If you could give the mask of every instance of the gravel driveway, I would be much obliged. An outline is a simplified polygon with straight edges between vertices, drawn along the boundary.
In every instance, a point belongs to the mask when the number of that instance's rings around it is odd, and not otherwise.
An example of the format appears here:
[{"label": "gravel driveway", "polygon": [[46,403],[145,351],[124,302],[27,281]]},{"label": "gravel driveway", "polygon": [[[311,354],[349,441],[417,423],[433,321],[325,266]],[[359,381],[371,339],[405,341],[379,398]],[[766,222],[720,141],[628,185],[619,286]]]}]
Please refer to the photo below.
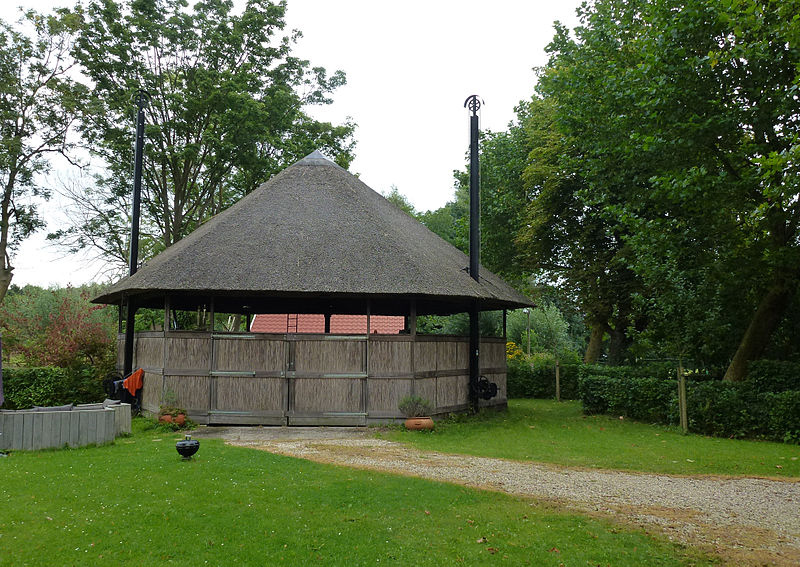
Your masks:
[{"label": "gravel driveway", "polygon": [[555,502],[568,508],[591,514],[610,515],[617,520],[651,529],[656,528],[673,540],[702,547],[720,555],[726,563],[733,565],[800,565],[800,482],[747,478],[688,477],[568,468],[527,462],[419,451],[402,444],[374,438],[374,430],[351,428],[205,428],[196,432],[197,437],[221,437],[231,444],[327,463],[410,475]]}]

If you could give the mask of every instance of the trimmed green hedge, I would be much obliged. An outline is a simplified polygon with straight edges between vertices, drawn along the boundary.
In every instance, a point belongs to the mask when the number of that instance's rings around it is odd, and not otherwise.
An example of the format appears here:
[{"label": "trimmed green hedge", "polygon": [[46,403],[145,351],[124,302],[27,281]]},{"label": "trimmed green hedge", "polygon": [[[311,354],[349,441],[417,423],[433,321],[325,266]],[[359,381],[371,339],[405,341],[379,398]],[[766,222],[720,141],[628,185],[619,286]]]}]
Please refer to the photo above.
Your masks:
[{"label": "trimmed green hedge", "polygon": [[[521,359],[509,359],[507,369],[507,380],[508,398],[555,398],[555,367],[552,359],[541,359],[528,362]],[[578,384],[578,379],[580,364],[560,364],[560,371],[561,398],[570,400],[579,399]]]},{"label": "trimmed green hedge", "polygon": [[52,367],[22,368],[7,368],[2,369],[5,400],[3,409],[26,409],[35,406],[56,406],[60,405],[97,402],[105,398],[101,380],[96,377],[94,369],[86,367],[77,369]]},{"label": "trimmed green hedge", "polygon": [[[788,382],[779,375],[774,379],[765,374],[757,378],[738,383],[713,380],[698,380],[691,374],[687,380],[687,408],[690,430],[702,434],[730,437],[752,437],[788,442],[800,443],[800,390],[765,391],[766,384],[772,384],[776,388],[785,388]],[[595,367],[586,367],[579,381],[580,397],[586,414],[598,413],[623,416],[639,420],[676,426],[679,421],[677,382],[673,370],[671,378],[650,378],[637,376],[635,372],[624,369],[617,369],[603,374],[585,374]]]},{"label": "trimmed green hedge", "polygon": [[782,392],[792,390],[800,390],[800,363],[789,362],[785,361],[760,360],[751,362],[748,366],[748,373],[746,381],[750,383],[755,391],[768,392]]}]

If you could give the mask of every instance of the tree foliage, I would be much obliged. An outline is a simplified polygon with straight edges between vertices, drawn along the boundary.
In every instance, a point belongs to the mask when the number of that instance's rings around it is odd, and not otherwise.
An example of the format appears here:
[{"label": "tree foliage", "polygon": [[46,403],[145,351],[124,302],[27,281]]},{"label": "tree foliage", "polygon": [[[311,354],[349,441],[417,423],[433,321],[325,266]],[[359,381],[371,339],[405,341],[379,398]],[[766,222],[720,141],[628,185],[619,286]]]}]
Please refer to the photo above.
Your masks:
[{"label": "tree foliage", "polygon": [[557,129],[570,137],[572,149],[571,169],[580,175],[583,186],[577,193],[583,204],[597,209],[600,218],[621,229],[620,236],[630,252],[626,260],[645,286],[633,296],[648,316],[650,336],[669,345],[673,353],[718,360],[733,356],[727,378],[742,379],[748,361],[760,355],[796,294],[800,271],[800,207],[797,159],[800,112],[797,2],[743,0],[687,1],[678,6],[670,2],[604,0],[583,7],[574,38],[560,26],[550,47],[551,58],[541,77],[540,92],[554,104]]},{"label": "tree foliage", "polygon": [[70,78],[73,65],[69,55],[79,23],[76,17],[61,10],[47,17],[28,10],[14,26],[0,20],[0,304],[5,296],[13,276],[12,255],[22,240],[44,225],[30,196],[49,197],[49,188],[42,185],[40,175],[49,170],[49,155],[58,154],[68,157],[73,145],[70,134],[87,90]]},{"label": "tree foliage", "polygon": [[127,261],[128,196],[131,192],[132,136],[135,92],[144,88],[150,97],[146,112],[146,139],[142,209],[142,236],[145,258],[178,241],[210,217],[217,214],[284,167],[316,149],[326,152],[345,168],[352,159],[354,126],[349,122],[339,125],[316,121],[306,114],[305,106],[331,103],[330,93],[346,81],[342,71],[331,74],[292,55],[292,47],[300,33],[296,31],[284,36],[286,1],[249,0],[240,14],[235,13],[231,0],[202,0],[189,6],[185,0],[132,0],[122,3],[106,0],[93,0],[82,14],[84,24],[74,55],[95,87],[81,126],[84,137],[107,167],[89,187],[71,191],[80,204],[74,227],[52,235],[74,249],[92,246],[123,264]]},{"label": "tree foliage", "polygon": [[6,301],[0,309],[0,329],[3,333],[4,356],[20,356],[26,366],[55,366],[65,368],[92,367],[98,376],[113,368],[115,361],[117,308],[90,304],[89,299],[100,292],[100,286],[86,286],[79,288],[42,289],[35,286],[26,286],[20,289],[13,285]]}]

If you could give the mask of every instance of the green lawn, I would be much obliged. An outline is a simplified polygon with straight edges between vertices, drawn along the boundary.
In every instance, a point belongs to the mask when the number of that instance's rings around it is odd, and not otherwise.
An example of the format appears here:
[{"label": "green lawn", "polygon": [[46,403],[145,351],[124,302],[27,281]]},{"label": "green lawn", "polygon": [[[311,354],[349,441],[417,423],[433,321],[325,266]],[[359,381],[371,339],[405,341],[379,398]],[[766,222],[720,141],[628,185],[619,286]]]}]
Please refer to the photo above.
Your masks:
[{"label": "green lawn", "polygon": [[251,449],[228,447],[218,440],[203,440],[200,451],[193,462],[182,462],[174,449],[176,434],[145,430],[142,420],[135,420],[135,434],[109,446],[36,452],[16,452],[0,460],[0,564],[19,565],[165,564],[198,565],[246,564],[401,565],[499,564],[516,565],[707,565],[711,562],[696,552],[601,520],[566,513],[521,499],[441,483],[311,463]]},{"label": "green lawn", "polygon": [[675,474],[746,475],[800,478],[800,446],[768,442],[713,438],[696,435],[683,436],[677,428],[650,425],[606,416],[582,416],[579,402],[561,402],[525,399],[509,401],[509,412],[488,412],[472,417],[438,423],[434,432],[421,434],[397,429],[380,434],[386,438],[402,442],[427,450],[534,461],[579,467],[616,469]]}]

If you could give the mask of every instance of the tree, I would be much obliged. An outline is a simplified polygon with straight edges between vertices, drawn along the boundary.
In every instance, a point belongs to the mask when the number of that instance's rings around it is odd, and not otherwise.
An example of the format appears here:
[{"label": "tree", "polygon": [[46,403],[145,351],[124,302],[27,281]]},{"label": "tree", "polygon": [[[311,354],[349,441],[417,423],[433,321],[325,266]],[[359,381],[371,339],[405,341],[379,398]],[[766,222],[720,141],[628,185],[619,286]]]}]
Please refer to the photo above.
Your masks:
[{"label": "tree", "polygon": [[383,195],[386,199],[411,217],[416,217],[416,211],[413,205],[406,196],[399,192],[399,189],[394,185],[392,185],[390,191],[386,194]]},{"label": "tree", "polygon": [[621,226],[603,213],[602,208],[581,198],[586,186],[574,157],[579,154],[572,136],[559,130],[556,123],[556,109],[551,99],[534,98],[523,106],[526,110],[520,116],[530,147],[521,178],[531,199],[521,213],[520,226],[515,237],[521,264],[538,275],[540,282],[558,289],[580,307],[590,334],[584,357],[586,363],[596,362],[602,353],[605,335],[610,335],[608,358],[611,363],[620,363],[630,342],[627,330],[634,323],[633,294],[640,284],[629,267],[629,248],[625,244]]},{"label": "tree", "polygon": [[468,187],[457,187],[453,199],[440,208],[433,211],[427,211],[417,214],[416,218],[430,230],[466,254],[469,252],[469,198]]},{"label": "tree", "polygon": [[73,249],[91,246],[124,264],[126,259],[130,183],[133,98],[139,88],[149,92],[142,205],[142,238],[146,256],[174,244],[210,217],[223,210],[289,164],[316,149],[329,153],[345,168],[352,159],[352,123],[337,126],[312,119],[304,112],[305,105],[328,104],[330,92],[346,82],[341,70],[329,76],[324,69],[292,56],[291,49],[300,32],[282,38],[286,1],[249,0],[241,14],[234,14],[231,0],[202,0],[189,7],[185,0],[132,0],[122,4],[109,0],[93,0],[83,14],[84,26],[74,54],[96,89],[82,121],[82,134],[108,169],[95,176],[94,187],[71,192],[79,199],[78,215],[72,228],[51,235]]},{"label": "tree", "polygon": [[[62,11],[47,17],[29,10],[17,24],[19,30],[0,20],[0,142],[0,183],[2,194],[0,205],[0,303],[2,303],[13,277],[12,255],[20,242],[45,223],[38,216],[35,205],[27,200],[31,196],[49,197],[49,188],[41,185],[41,175],[49,171],[49,155],[58,154],[67,157],[74,144],[69,136],[86,91],[85,87],[70,79],[73,63],[69,55],[80,21],[72,14]],[[26,28],[32,32],[32,38],[20,29]]]},{"label": "tree", "polygon": [[687,1],[678,6],[666,1],[603,0],[581,8],[582,23],[573,39],[564,28],[559,28],[550,48],[552,56],[540,80],[540,91],[555,103],[557,127],[571,136],[576,149],[573,165],[585,183],[580,199],[620,225],[625,244],[630,247],[629,264],[644,283],[643,304],[650,307],[650,330],[676,346],[702,357],[698,344],[710,350],[708,355],[731,360],[726,379],[743,379],[747,362],[761,355],[796,294],[800,277],[800,197],[797,163],[800,103],[797,95],[800,54],[796,48],[798,3],[751,0]]},{"label": "tree", "polygon": [[93,305],[89,302],[90,298],[99,294],[102,288],[98,286],[84,286],[80,288],[43,289],[35,286],[12,287],[6,301],[0,309],[0,324],[7,353],[21,356],[25,363],[32,366],[89,367],[99,376],[111,370],[115,364],[117,311],[114,307]]},{"label": "tree", "polygon": [[[518,120],[509,124],[508,130],[499,132],[487,131],[482,133],[480,139],[481,239],[481,263],[494,272],[510,280],[515,280],[520,284],[525,274],[519,262],[519,254],[514,241],[522,224],[521,217],[530,197],[522,177],[531,143],[523,126],[527,105],[522,105],[517,109]],[[464,220],[467,231],[468,222],[469,170],[455,172],[456,196],[463,195],[467,206],[467,215]]]}]

